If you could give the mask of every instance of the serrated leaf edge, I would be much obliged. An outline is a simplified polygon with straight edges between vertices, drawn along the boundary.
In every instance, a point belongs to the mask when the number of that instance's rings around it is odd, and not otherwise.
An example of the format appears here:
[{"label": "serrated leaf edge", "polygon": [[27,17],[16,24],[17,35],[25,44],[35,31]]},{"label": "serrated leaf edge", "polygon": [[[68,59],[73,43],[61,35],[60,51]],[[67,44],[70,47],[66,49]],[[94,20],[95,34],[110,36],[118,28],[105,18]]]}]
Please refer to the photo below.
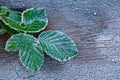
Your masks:
[{"label": "serrated leaf edge", "polygon": [[[36,33],[41,31],[45,29],[48,24],[48,18],[46,17],[47,18],[46,25],[42,28],[37,31],[22,31],[26,33],[28,32],[29,33]],[[31,9],[28,9],[24,11],[23,12],[21,16],[21,23],[23,23],[23,17],[24,13],[30,10],[34,10],[34,8],[29,8]],[[39,9],[45,9],[43,8],[36,8]],[[45,12],[46,14],[46,9]],[[47,17],[47,14],[46,15]]]},{"label": "serrated leaf edge", "polygon": [[[8,9],[10,8],[4,7],[6,6],[1,6],[0,8],[4,8]],[[2,13],[0,14],[1,16],[2,14]],[[3,13],[3,14],[4,14],[5,13]]]},{"label": "serrated leaf edge", "polygon": [[[25,33],[36,33],[41,31],[45,29],[48,24],[48,18],[46,17],[47,18],[46,23],[46,25],[42,28],[36,31],[24,31],[23,29],[19,29],[12,27],[9,23],[5,22],[1,16],[0,15],[0,19],[8,26],[13,29],[17,31],[21,31]],[[34,10],[34,8],[29,8],[31,9],[28,9],[24,11],[23,12],[21,15],[21,21],[19,25],[20,27],[23,21],[23,14],[28,11],[30,10]],[[39,9],[45,9],[43,8],[36,8]],[[46,9],[45,12],[46,14]],[[10,17],[5,17],[8,18]],[[46,15],[47,17],[47,14]],[[14,21],[14,20],[13,19],[13,21]]]},{"label": "serrated leaf edge", "polygon": [[[17,29],[13,27],[10,25],[8,25],[10,24],[6,22],[2,19],[1,19],[5,24],[6,25],[10,27],[12,29],[18,32],[19,31],[23,31],[21,29]],[[8,18],[7,16],[6,18]]]},{"label": "serrated leaf edge", "polygon": [[[23,66],[29,70],[33,71],[35,71],[31,69],[23,63],[20,57],[20,49],[19,51],[19,55],[18,55],[21,63],[22,63]],[[42,63],[38,69],[37,71],[39,71],[43,65],[44,61],[44,56],[43,54],[40,55],[43,55],[43,58]]]},{"label": "serrated leaf edge", "polygon": [[[23,63],[20,57],[20,53],[21,49],[17,50],[19,51],[19,56],[18,54],[21,64],[22,62],[23,66],[32,71],[35,71],[31,69]],[[7,49],[7,46],[9,42],[9,40],[13,38],[13,34],[7,41],[6,43],[5,50],[8,51],[17,51],[15,50],[11,50]],[[42,54],[43,58],[42,63],[37,70],[38,72],[43,65],[44,61],[44,54],[40,53],[41,56]],[[32,36],[30,35],[21,33],[24,35],[25,35]],[[17,35],[17,34],[16,33],[16,35]],[[36,40],[37,42],[37,39]],[[42,47],[41,48],[42,50]]]},{"label": "serrated leaf edge", "polygon": [[13,38],[13,36],[11,36],[7,41],[5,46],[5,50],[8,51],[17,51],[15,50],[11,50],[7,49],[8,44],[9,40]]},{"label": "serrated leaf edge", "polygon": [[[74,45],[76,48],[76,54],[73,56],[67,58],[69,59],[64,59],[62,60],[58,58],[56,58],[53,56],[48,54],[48,53],[45,49],[44,51],[44,47],[43,50],[46,54],[54,59],[59,60],[57,61],[63,62],[71,60],[73,58],[78,55],[78,50],[76,45],[74,41],[65,33],[57,30],[47,30],[50,31],[56,31],[60,33],[64,33],[69,39],[71,39],[71,40],[74,44]],[[38,39],[41,37],[39,36],[46,32],[48,31],[44,31],[39,35]],[[39,42],[41,45],[40,41]]]}]

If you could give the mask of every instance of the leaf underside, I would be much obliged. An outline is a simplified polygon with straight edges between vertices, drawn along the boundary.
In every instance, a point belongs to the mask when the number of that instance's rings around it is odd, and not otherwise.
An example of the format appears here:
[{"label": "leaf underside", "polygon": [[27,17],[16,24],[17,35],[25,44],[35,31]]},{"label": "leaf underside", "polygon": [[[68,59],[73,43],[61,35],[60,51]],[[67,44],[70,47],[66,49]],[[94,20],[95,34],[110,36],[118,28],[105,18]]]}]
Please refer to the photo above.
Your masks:
[{"label": "leaf underside", "polygon": [[39,35],[39,41],[41,44],[41,45],[46,53],[47,54],[53,58],[59,61],[65,61],[69,60],[75,56],[77,55],[78,51],[75,44],[72,39],[65,34],[65,33],[58,31],[53,31],[52,30],[44,32]]},{"label": "leaf underside", "polygon": [[38,71],[42,65],[44,60],[44,57],[42,47],[41,49],[38,45],[37,47],[38,44],[37,41],[33,36],[26,34],[14,34],[16,35],[12,35],[9,39],[6,44],[6,48],[5,46],[6,51],[18,51],[19,49],[19,56],[20,60],[25,67],[29,69],[34,71]]}]

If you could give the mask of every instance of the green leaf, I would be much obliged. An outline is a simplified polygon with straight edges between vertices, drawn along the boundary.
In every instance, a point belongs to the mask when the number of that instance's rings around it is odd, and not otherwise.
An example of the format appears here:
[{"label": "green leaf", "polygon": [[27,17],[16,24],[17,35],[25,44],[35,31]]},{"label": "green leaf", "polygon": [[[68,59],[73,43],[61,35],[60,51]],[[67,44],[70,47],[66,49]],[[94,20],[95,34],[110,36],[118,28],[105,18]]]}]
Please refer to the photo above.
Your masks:
[{"label": "green leaf", "polygon": [[10,11],[10,13],[8,17],[12,19],[20,22],[21,20],[21,15],[23,15],[19,12],[15,11]]},{"label": "green leaf", "polygon": [[[37,45],[37,43],[36,39],[32,36],[27,34],[21,34],[23,33],[19,34],[16,34],[11,36],[6,43],[6,45],[5,49],[8,51],[17,51],[21,49],[24,50],[29,49],[31,46],[36,45]],[[27,45],[27,46],[26,47],[26,45]]]},{"label": "green leaf", "polygon": [[[21,13],[16,11],[13,11],[5,7],[1,7],[0,9],[2,14],[3,12],[4,14],[5,15],[1,15],[0,18],[1,19],[0,22],[0,26],[1,26],[10,34],[14,34],[18,33],[18,32],[11,28],[9,27],[12,25],[10,25],[2,19],[6,18],[11,19],[15,21],[15,22],[18,21],[20,22],[21,20]],[[13,22],[8,22],[11,23]]]},{"label": "green leaf", "polygon": [[40,42],[42,47],[46,53],[47,54],[53,58],[59,61],[65,61],[69,60],[75,56],[77,55],[78,51],[75,44],[72,39],[65,34],[65,33],[58,31],[53,31],[52,30],[44,32],[39,35],[39,42]]},{"label": "green leaf", "polygon": [[36,9],[30,8],[32,9],[29,9],[23,12],[22,17],[22,22],[23,26],[27,28],[26,30],[24,29],[26,32],[40,32],[38,31],[42,30],[47,26],[48,22],[48,21],[45,9],[40,8]]},{"label": "green leaf", "polygon": [[6,13],[8,10],[9,9],[3,6],[1,6],[0,9],[0,15],[2,15],[6,14]]},{"label": "green leaf", "polygon": [[12,35],[9,39],[6,44],[5,50],[10,51],[18,51],[19,49],[19,56],[21,61],[25,67],[34,71],[38,71],[42,65],[44,60],[44,57],[42,48],[39,46],[38,47],[38,43],[37,41],[33,36],[26,34],[14,34],[16,35]]},{"label": "green leaf", "polygon": [[32,33],[38,32],[42,30],[47,26],[48,22],[48,21],[45,10],[43,9],[37,8],[39,9],[35,9],[31,8],[33,9],[29,9],[23,12],[22,15],[22,22],[18,21],[15,20],[8,17],[2,17],[3,21],[7,24],[10,25],[11,28],[17,30],[25,32]]},{"label": "green leaf", "polygon": [[25,50],[20,50],[19,52],[19,56],[21,61],[25,67],[29,69],[34,71],[38,71],[41,67],[44,61],[44,57],[43,52],[39,47],[34,47],[36,46],[29,48],[31,49]]},{"label": "green leaf", "polygon": [[[24,28],[20,26],[20,22],[12,19],[8,17],[2,16],[2,21],[12,29],[14,29],[16,31],[20,31]],[[13,28],[13,26],[14,26],[14,27]],[[16,28],[17,28],[17,29],[16,30]]]},{"label": "green leaf", "polygon": [[12,35],[13,34],[19,33],[18,32],[14,30],[7,25],[1,20],[0,21],[0,25],[4,30],[6,32]]},{"label": "green leaf", "polygon": [[5,16],[10,18],[14,20],[21,21],[21,12],[15,11],[13,11],[3,6],[1,6],[0,9],[0,14],[1,16]]}]

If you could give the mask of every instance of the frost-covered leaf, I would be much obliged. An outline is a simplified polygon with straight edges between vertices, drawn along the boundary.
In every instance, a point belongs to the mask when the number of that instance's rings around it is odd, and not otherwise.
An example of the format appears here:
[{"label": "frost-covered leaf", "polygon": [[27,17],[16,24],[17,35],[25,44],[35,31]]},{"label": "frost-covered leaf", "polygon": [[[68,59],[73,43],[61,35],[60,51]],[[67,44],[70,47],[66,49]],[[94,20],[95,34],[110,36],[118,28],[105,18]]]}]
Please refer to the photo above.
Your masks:
[{"label": "frost-covered leaf", "polygon": [[6,32],[12,35],[13,34],[19,33],[18,32],[14,30],[7,25],[1,20],[0,21],[0,25],[4,30]]},{"label": "frost-covered leaf", "polygon": [[39,41],[41,44],[41,45],[46,53],[47,54],[53,58],[59,61],[66,61],[72,58],[77,55],[78,51],[75,44],[72,39],[65,34],[65,33],[58,31],[53,31],[52,30],[44,32],[39,35]]},{"label": "frost-covered leaf", "polygon": [[21,21],[21,12],[15,11],[13,11],[3,6],[0,7],[0,12],[1,16],[5,16],[17,21]]},{"label": "frost-covered leaf", "polygon": [[16,35],[12,35],[7,42],[6,45],[5,49],[8,51],[18,51],[19,49],[19,55],[20,59],[24,66],[28,68],[29,69],[33,70],[34,71],[38,71],[42,65],[44,60],[44,57],[42,48],[39,46],[38,47],[38,43],[37,41],[33,36],[26,34],[14,34]]},{"label": "frost-covered leaf", "polygon": [[30,33],[40,32],[38,31],[42,30],[47,26],[48,22],[48,21],[45,10],[43,9],[37,8],[39,9],[35,9],[31,8],[33,9],[29,9],[23,12],[22,15],[22,22],[15,20],[12,18],[6,17],[2,17],[2,19],[6,24],[10,25],[11,28],[17,30]]},{"label": "frost-covered leaf", "polygon": [[10,11],[10,13],[8,17],[16,21],[19,21],[20,23],[21,19],[21,14],[22,16],[21,12],[14,11]]},{"label": "frost-covered leaf", "polygon": [[17,31],[20,31],[24,28],[20,26],[20,21],[17,21],[12,19],[8,17],[2,16],[2,21],[12,29],[13,29]]},{"label": "frost-covered leaf", "polygon": [[[0,22],[0,26],[4,28],[9,34],[14,34],[18,33],[18,32],[10,27],[12,25],[10,25],[2,19],[6,18],[11,19],[15,21],[15,22],[18,21],[20,22],[21,20],[21,13],[16,11],[13,11],[5,7],[1,7],[1,9],[0,7],[1,13],[5,13],[1,15],[0,18],[1,19]],[[12,23],[11,21],[10,23]]]},{"label": "frost-covered leaf", "polygon": [[31,46],[36,45],[37,45],[37,43],[36,39],[32,36],[27,34],[21,34],[23,33],[19,34],[16,34],[11,36],[6,43],[6,45],[5,49],[8,51],[17,51],[21,49],[24,50],[29,49]]},{"label": "frost-covered leaf", "polygon": [[0,15],[2,15],[6,14],[6,13],[8,10],[9,9],[3,6],[1,6],[0,9]]},{"label": "frost-covered leaf", "polygon": [[34,71],[38,71],[41,67],[44,61],[44,57],[42,49],[38,47],[33,46],[29,49],[25,50],[20,50],[19,52],[19,56],[20,60],[25,67],[29,69]]},{"label": "frost-covered leaf", "polygon": [[23,12],[22,17],[22,23],[26,26],[24,27],[28,27],[28,30],[26,31],[31,32],[40,32],[38,31],[42,30],[47,26],[48,22],[48,21],[45,9],[40,8],[36,9],[30,8],[32,9],[29,9]]}]

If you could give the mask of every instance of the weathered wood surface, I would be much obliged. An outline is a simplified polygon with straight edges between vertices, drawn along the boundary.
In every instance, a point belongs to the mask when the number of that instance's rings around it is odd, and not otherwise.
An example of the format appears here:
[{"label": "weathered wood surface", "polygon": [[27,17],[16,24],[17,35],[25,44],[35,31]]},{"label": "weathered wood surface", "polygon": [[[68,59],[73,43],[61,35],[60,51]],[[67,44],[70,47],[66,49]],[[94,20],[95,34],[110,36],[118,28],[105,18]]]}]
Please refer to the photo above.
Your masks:
[{"label": "weathered wood surface", "polygon": [[[6,6],[12,9],[19,10],[24,10],[27,8],[33,7],[37,8],[38,7],[42,7],[46,8],[48,14],[49,22],[48,29],[56,29],[64,32],[68,34],[75,42],[76,43],[79,50],[79,55],[73,59],[67,62],[58,62],[48,57],[45,58],[45,62],[43,66],[39,72],[37,73],[33,73],[22,66],[18,59],[17,54],[13,53],[1,52],[0,55],[0,80],[120,80],[120,0],[0,0],[0,5]],[[0,36],[0,44],[4,45],[3,44],[8,36],[9,35],[3,35],[5,36]]]}]

